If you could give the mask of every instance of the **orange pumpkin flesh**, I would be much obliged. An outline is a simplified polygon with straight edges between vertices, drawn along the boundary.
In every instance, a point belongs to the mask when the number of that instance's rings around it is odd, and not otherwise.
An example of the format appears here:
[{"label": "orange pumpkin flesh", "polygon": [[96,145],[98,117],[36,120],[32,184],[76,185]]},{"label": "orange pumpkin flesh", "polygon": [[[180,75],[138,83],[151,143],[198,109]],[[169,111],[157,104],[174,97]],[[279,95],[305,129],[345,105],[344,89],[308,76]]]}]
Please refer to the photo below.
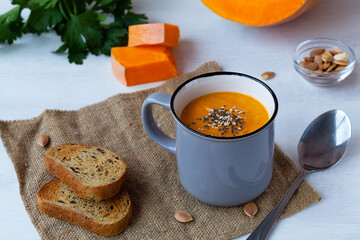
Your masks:
[{"label": "orange pumpkin flesh", "polygon": [[129,37],[128,46],[132,47],[135,46],[152,46],[159,45],[157,46],[177,47],[179,40],[180,34],[178,26],[170,24],[164,23],[152,23],[150,24],[145,24],[135,25],[129,26]]},{"label": "orange pumpkin flesh", "polygon": [[162,46],[150,46],[146,47],[115,47],[111,49],[111,55],[112,69],[115,76],[123,85],[130,86],[165,80],[177,76],[177,71],[174,58],[169,49]]},{"label": "orange pumpkin flesh", "polygon": [[205,5],[221,17],[250,26],[264,26],[278,24],[294,19],[313,7],[319,0],[201,0]]}]

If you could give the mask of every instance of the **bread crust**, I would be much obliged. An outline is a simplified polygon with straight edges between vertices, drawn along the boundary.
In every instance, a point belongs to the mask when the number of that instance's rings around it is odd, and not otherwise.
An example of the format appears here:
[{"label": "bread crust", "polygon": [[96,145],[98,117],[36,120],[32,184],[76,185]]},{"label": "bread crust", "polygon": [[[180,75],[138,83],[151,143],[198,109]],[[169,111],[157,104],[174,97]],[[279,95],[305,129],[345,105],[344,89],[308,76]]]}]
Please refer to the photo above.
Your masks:
[{"label": "bread crust", "polygon": [[[124,217],[115,222],[111,223],[103,223],[97,222],[93,219],[88,217],[81,213],[61,206],[46,200],[49,193],[47,189],[50,188],[54,181],[60,181],[59,179],[55,179],[45,184],[39,191],[38,194],[38,204],[41,212],[45,213],[46,215],[54,217],[68,222],[77,225],[97,234],[105,236],[111,236],[116,235],[124,231],[131,221],[132,217],[132,204],[129,197],[129,206],[127,211]],[[128,193],[126,189],[124,189],[125,193],[128,197]]]},{"label": "bread crust", "polygon": [[[127,178],[127,166],[123,159],[119,157],[119,159],[123,164],[125,168],[124,174],[120,177],[114,181],[100,186],[95,186],[87,185],[79,180],[72,172],[56,161],[54,157],[51,154],[54,148],[65,147],[65,149],[67,145],[75,145],[75,144],[68,143],[51,147],[46,153],[45,160],[46,168],[50,173],[66,183],[67,183],[74,192],[81,197],[87,199],[94,199],[95,201],[99,201],[110,198],[116,195],[120,191],[124,184]],[[96,146],[76,144],[77,145],[84,148],[87,147],[100,148]],[[106,149],[108,152],[112,152]]]}]

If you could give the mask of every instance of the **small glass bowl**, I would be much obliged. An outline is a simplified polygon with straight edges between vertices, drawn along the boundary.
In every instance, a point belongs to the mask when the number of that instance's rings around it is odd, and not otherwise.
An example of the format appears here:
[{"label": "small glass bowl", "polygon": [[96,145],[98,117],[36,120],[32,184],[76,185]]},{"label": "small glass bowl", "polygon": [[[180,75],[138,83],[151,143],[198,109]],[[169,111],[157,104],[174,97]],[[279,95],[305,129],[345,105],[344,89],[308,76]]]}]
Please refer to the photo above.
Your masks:
[{"label": "small glass bowl", "polygon": [[[315,85],[320,86],[327,86],[334,85],[340,82],[350,75],[354,68],[355,64],[355,55],[352,49],[348,45],[343,42],[334,39],[324,38],[313,38],[305,41],[299,44],[296,49],[293,58],[293,63],[296,71],[306,80]],[[344,52],[348,53],[349,57],[349,64],[344,69],[334,72],[329,72],[319,73],[306,69],[299,64],[303,61],[303,57],[309,57],[311,51],[319,48],[324,48],[330,51],[331,49],[335,48],[339,48]]]}]

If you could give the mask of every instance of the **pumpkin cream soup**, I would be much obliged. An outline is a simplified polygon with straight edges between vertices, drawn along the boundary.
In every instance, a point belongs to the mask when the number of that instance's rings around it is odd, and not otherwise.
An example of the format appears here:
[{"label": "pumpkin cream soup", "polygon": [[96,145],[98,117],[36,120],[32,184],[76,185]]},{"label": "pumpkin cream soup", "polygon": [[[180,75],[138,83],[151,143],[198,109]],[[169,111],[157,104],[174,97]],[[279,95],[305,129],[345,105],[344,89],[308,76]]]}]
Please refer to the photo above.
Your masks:
[{"label": "pumpkin cream soup", "polygon": [[257,100],[249,95],[233,92],[215,92],[198,97],[187,104],[181,113],[180,118],[181,121],[195,131],[208,135],[222,137],[233,137],[247,134],[256,130],[265,125],[269,119],[269,115],[266,108]]}]

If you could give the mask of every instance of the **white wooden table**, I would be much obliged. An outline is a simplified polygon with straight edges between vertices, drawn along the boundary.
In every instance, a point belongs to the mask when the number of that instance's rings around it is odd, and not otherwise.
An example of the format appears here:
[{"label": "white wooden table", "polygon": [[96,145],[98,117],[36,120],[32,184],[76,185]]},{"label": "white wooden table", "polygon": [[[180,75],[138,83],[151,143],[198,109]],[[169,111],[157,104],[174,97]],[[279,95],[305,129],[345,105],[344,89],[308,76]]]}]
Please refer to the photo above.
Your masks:
[{"label": "white wooden table", "polygon": [[[181,41],[179,47],[173,50],[180,73],[192,71],[206,61],[216,60],[224,70],[241,72],[256,76],[265,71],[276,71],[276,77],[267,82],[277,94],[280,102],[280,108],[276,123],[276,141],[285,152],[297,161],[297,143],[304,129],[316,116],[328,110],[338,108],[346,112],[352,121],[353,137],[349,151],[340,164],[324,172],[313,174],[307,178],[313,186],[323,197],[322,201],[278,223],[271,235],[271,239],[283,240],[324,239],[330,240],[349,239],[360,239],[360,192],[359,188],[360,182],[360,68],[357,63],[353,74],[340,85],[329,88],[320,88],[309,84],[296,73],[292,65],[292,55],[297,44],[304,40],[315,37],[330,37],[344,41],[352,47],[359,58],[360,54],[360,0],[323,0],[311,11],[296,20],[279,26],[259,28],[249,27],[220,18],[202,4],[200,0],[165,1],[157,0],[148,1],[134,0],[134,11],[147,13],[150,22],[166,22],[179,25],[181,32]],[[11,46],[0,44],[0,120],[25,119],[35,117],[48,108],[68,110],[76,109],[97,102],[120,92],[129,92],[159,85],[159,83],[127,88],[120,84],[112,74],[109,57],[101,56],[89,56],[82,66],[69,64],[65,55],[57,55],[50,53],[61,44],[58,36],[51,32],[40,36],[26,35]],[[26,212],[19,194],[17,178],[12,164],[2,144],[0,150],[0,239],[40,239]],[[0,1],[0,13],[10,10],[10,1]]]}]

